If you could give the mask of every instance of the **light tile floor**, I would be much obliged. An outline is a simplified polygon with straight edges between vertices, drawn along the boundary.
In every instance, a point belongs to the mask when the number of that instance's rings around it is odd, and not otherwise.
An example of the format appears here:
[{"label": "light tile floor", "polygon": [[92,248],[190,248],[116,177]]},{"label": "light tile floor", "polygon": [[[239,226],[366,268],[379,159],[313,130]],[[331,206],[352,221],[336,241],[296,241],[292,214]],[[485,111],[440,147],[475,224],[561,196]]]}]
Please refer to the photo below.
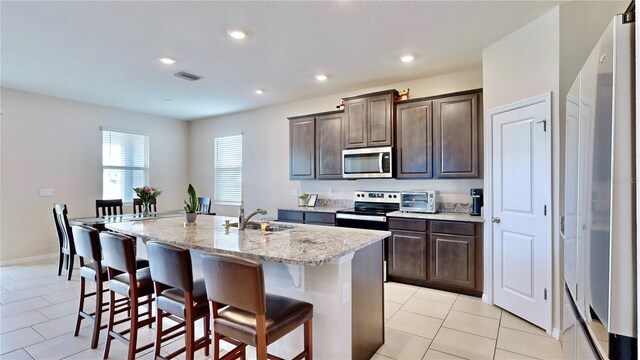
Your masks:
[{"label": "light tile floor", "polygon": [[[408,359],[560,359],[562,354],[560,342],[548,337],[544,331],[499,308],[482,303],[480,299],[452,293],[388,282],[385,286],[385,300],[386,342],[374,357],[375,360]],[[79,290],[79,270],[74,270],[72,281],[66,281],[66,276],[56,276],[57,264],[54,260],[41,262],[0,267],[0,359],[101,359],[105,339],[104,330],[97,350],[89,349],[91,333],[89,323],[85,321],[78,337],[73,337]],[[126,347],[118,341],[113,341],[109,358],[126,359]],[[139,335],[139,344],[153,341],[153,329],[144,328]],[[178,338],[162,348],[165,355],[183,345],[183,338]],[[153,358],[151,349],[138,354],[138,358],[149,359]],[[248,358],[256,358],[253,349],[249,349]],[[199,351],[195,359],[205,359],[203,352]]]}]

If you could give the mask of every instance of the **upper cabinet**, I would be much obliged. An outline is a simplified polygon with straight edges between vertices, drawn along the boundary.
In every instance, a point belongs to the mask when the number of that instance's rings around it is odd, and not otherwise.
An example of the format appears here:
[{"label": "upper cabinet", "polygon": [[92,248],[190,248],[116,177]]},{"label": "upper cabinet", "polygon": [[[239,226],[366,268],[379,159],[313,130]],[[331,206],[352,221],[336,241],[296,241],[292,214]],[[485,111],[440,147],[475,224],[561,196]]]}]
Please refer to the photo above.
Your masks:
[{"label": "upper cabinet", "polygon": [[397,94],[397,90],[390,90],[386,91],[362,95],[356,97],[344,98],[345,104],[345,115],[343,123],[344,148],[359,148],[368,147],[389,146],[393,145],[394,129],[394,101]]},{"label": "upper cabinet", "polygon": [[315,179],[315,118],[312,116],[308,117],[290,118],[289,127],[290,159],[290,180],[311,179]]},{"label": "upper cabinet", "polygon": [[316,179],[342,179],[342,132],[343,112],[329,114],[316,117],[316,150],[315,154],[316,158],[317,174]]},{"label": "upper cabinet", "polygon": [[434,175],[438,178],[478,178],[480,174],[479,138],[480,132],[479,110],[481,94],[476,92],[468,94],[437,99],[433,101],[433,126],[434,136],[433,140],[434,158]]},{"label": "upper cabinet", "polygon": [[399,104],[396,109],[397,119],[397,131],[396,170],[397,178],[433,178],[432,163],[432,101],[428,100]]},{"label": "upper cabinet", "polygon": [[289,163],[291,180],[322,179],[342,179],[342,133],[343,111],[334,111],[324,113],[314,114],[289,118],[289,134],[290,152]]}]

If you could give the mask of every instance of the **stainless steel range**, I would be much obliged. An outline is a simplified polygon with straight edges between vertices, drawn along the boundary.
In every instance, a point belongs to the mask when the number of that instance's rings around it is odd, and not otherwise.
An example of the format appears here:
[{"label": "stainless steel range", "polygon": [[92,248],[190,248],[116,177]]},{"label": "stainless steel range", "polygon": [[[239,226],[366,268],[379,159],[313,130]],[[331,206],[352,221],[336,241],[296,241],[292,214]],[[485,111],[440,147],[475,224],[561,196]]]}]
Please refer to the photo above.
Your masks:
[{"label": "stainless steel range", "polygon": [[354,195],[354,208],[341,210],[338,210],[336,214],[336,225],[340,227],[346,227],[376,230],[388,230],[388,226],[386,214],[393,211],[398,211],[400,207],[400,193],[387,191],[356,191]]}]

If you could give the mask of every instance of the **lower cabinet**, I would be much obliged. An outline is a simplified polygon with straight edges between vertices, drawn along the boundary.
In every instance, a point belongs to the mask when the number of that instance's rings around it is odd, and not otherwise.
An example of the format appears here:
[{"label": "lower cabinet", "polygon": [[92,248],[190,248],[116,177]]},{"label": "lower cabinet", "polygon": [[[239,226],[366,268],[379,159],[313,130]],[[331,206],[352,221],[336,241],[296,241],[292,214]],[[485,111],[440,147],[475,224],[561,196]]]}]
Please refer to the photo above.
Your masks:
[{"label": "lower cabinet", "polygon": [[422,232],[408,231],[393,231],[390,239],[388,243],[388,276],[396,276],[419,280],[427,280],[427,267],[426,263],[427,257],[427,242],[426,233]]},{"label": "lower cabinet", "polygon": [[278,221],[296,223],[300,223],[314,225],[322,225],[335,226],[335,214],[326,212],[287,210],[278,210]]},{"label": "lower cabinet", "polygon": [[464,293],[470,295],[481,296],[483,290],[482,279],[483,271],[482,250],[482,224],[462,222],[389,218],[389,225],[392,235],[388,244],[388,262],[387,266],[388,280],[398,282]]}]

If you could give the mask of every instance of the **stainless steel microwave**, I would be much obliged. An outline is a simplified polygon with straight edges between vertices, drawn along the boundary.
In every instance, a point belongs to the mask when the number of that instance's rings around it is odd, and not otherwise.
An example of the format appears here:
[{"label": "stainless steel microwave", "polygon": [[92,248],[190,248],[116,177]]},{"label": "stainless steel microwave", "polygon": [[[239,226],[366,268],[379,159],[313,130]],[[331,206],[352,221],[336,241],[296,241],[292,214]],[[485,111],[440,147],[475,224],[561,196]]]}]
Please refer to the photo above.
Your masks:
[{"label": "stainless steel microwave", "polygon": [[401,191],[400,196],[401,200],[400,205],[400,210],[404,212],[412,212],[433,213],[437,213],[437,192],[433,190],[416,190],[412,191]]},{"label": "stainless steel microwave", "polygon": [[378,148],[372,148],[350,149],[342,151],[343,169],[343,178],[357,179],[358,178],[393,178],[393,152],[392,147],[380,147]]}]

